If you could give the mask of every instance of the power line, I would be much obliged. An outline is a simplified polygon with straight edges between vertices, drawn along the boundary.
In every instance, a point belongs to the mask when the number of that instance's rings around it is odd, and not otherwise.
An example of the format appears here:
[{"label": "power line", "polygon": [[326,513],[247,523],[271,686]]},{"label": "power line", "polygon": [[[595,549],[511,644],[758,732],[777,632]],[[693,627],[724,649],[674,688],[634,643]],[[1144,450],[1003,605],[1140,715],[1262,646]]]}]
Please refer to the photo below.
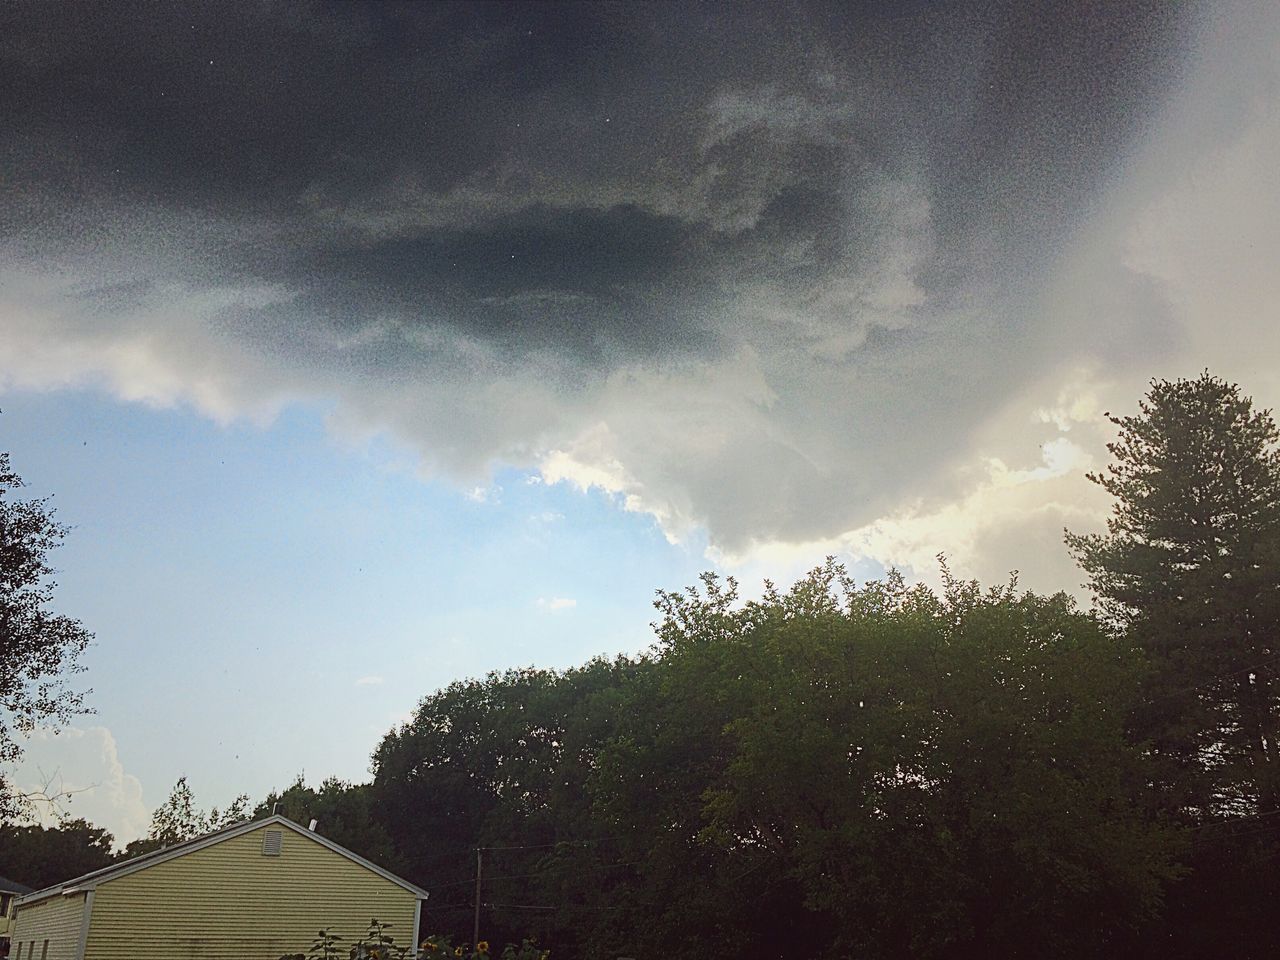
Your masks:
[{"label": "power line", "polygon": [[515,845],[503,846],[486,846],[478,848],[484,851],[504,851],[553,848],[563,846],[586,845],[624,839],[627,835],[615,835],[606,837],[578,840],[569,840],[540,844]]},{"label": "power line", "polygon": [[594,911],[605,912],[623,910],[628,909],[626,905],[610,906],[593,906],[581,904],[567,904],[559,906],[519,904],[496,904],[487,902],[483,904],[486,908],[513,910],[523,910],[547,912],[559,912],[568,910],[579,911]]},{"label": "power line", "polygon": [[[553,864],[541,870],[526,873],[507,875],[490,876],[485,878],[488,882],[513,879],[522,879],[539,876],[560,870],[573,869],[582,872],[612,869],[636,865],[643,861],[635,860],[611,864],[602,864],[587,866],[569,863],[559,864]],[[474,883],[474,878],[470,878],[443,884],[432,884],[426,887],[430,890],[440,890]]]},{"label": "power line", "polygon": [[[481,915],[484,904],[482,898],[483,857],[485,852],[558,848],[575,845],[582,846],[623,838],[619,835],[609,837],[543,844],[491,846],[476,846],[475,851],[476,858],[474,882],[473,943],[480,943]],[[518,907],[510,907],[504,909],[521,909]]]}]

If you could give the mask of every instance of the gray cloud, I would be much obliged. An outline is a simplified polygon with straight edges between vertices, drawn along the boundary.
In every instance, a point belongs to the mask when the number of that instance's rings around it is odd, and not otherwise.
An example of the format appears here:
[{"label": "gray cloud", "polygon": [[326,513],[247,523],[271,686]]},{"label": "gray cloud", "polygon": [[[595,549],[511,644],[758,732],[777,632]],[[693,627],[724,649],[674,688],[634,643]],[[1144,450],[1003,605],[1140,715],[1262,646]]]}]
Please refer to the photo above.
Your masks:
[{"label": "gray cloud", "polygon": [[[677,530],[704,524],[721,548],[816,540],[856,528],[908,503],[957,496],[964,486],[953,470],[970,453],[983,425],[1061,359],[1072,336],[1043,305],[1062,261],[1166,104],[1196,26],[1182,9],[1162,2],[1077,5],[996,2],[854,10],[842,5],[381,5],[7,6],[0,15],[2,154],[11,173],[1,244],[9,380],[20,385],[94,381],[128,398],[195,403],[215,416],[267,415],[289,401],[337,398],[336,429],[394,431],[417,445],[428,468],[473,478],[497,461],[539,466],[572,480],[594,476]],[[1159,296],[1135,284],[1135,311],[1160,324]]]}]

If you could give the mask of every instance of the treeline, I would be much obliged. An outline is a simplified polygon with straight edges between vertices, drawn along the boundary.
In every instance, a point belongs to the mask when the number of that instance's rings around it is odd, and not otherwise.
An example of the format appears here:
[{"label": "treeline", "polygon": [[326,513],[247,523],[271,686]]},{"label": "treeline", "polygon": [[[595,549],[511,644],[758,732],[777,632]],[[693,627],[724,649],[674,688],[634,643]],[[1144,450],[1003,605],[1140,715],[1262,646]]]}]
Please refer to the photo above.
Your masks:
[{"label": "treeline", "polygon": [[659,645],[650,659],[592,663],[561,675],[519,671],[453,686],[425,700],[413,722],[386,737],[377,754],[373,791],[403,868],[428,881],[435,924],[466,928],[475,845],[488,847],[485,924],[498,940],[532,928],[566,956],[1095,956],[1131,924],[1157,915],[1163,886],[1177,877],[1177,831],[1147,809],[1142,753],[1125,738],[1124,719],[1134,706],[1141,659],[1063,597],[1045,598],[949,581],[942,597],[899,578],[857,588],[831,563],[785,593],[740,606],[730,584],[708,577],[698,591],[660,597]]},{"label": "treeline", "polygon": [[469,941],[480,847],[483,938],[504,943],[532,933],[562,960],[631,957],[889,958],[1270,956],[1280,938],[1280,771],[1276,755],[1280,609],[1280,459],[1275,422],[1231,385],[1207,376],[1153,384],[1137,416],[1118,418],[1112,465],[1093,479],[1114,496],[1115,509],[1106,534],[1066,537],[1099,600],[1098,612],[1082,611],[1067,597],[1021,593],[1014,583],[987,589],[945,575],[941,592],[909,586],[898,576],[857,586],[831,561],[788,590],[740,603],[734,582],[707,575],[696,589],[657,595],[656,645],[647,656],[594,661],[567,671],[516,670],[451,685],[423,699],[411,721],[387,734],[375,753],[371,784],[295,784],[258,805],[259,815],[275,807],[429,889],[423,929]]}]

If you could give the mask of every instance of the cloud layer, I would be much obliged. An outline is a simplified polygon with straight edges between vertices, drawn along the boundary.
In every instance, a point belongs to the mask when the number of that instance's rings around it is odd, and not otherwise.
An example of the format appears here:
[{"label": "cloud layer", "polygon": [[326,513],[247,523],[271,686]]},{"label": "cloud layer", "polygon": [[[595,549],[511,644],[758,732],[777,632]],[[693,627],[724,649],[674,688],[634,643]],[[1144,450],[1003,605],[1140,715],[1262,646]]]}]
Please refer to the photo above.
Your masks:
[{"label": "cloud layer", "polygon": [[1157,3],[890,5],[879,14],[819,6],[326,6],[199,7],[60,8],[56,31],[43,5],[10,5],[1,15],[3,154],[12,176],[0,243],[0,371],[10,385],[45,388],[90,382],[131,401],[192,404],[217,419],[270,418],[286,403],[334,400],[333,428],[355,434],[392,431],[419,450],[425,467],[475,487],[497,463],[540,469],[547,480],[599,486],[658,518],[672,538],[701,527],[724,559],[835,548],[916,566],[941,549],[1028,568],[1066,524],[1097,519],[1079,469],[1100,454],[1100,406],[1132,404],[1146,377],[1218,365],[1265,397],[1280,348],[1274,330],[1275,195],[1266,166],[1276,147],[1276,13],[1263,4],[1227,4],[1196,20],[1185,6]]},{"label": "cloud layer", "polygon": [[108,728],[98,726],[85,728],[69,727],[56,734],[47,730],[37,730],[26,743],[26,757],[13,772],[13,782],[23,792],[43,792],[56,799],[56,805],[37,804],[35,813],[46,824],[56,823],[59,812],[73,818],[82,818],[111,832],[119,848],[145,834],[150,824],[150,810],[144,805],[142,786],[138,778],[126,771],[118,755],[116,740]]}]

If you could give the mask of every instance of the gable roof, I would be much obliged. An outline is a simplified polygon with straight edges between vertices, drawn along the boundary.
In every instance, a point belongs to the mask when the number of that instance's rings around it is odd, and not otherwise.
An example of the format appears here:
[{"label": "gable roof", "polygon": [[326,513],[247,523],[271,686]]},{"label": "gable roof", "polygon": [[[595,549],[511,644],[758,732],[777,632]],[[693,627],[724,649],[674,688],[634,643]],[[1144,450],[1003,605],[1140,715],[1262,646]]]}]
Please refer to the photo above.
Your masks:
[{"label": "gable roof", "polygon": [[7,879],[8,878],[0,877],[0,893],[5,893],[23,895],[33,892],[31,888]]},{"label": "gable roof", "polygon": [[427,892],[321,835],[305,828],[282,815],[275,814],[260,820],[240,823],[97,870],[68,881],[22,896],[17,902],[18,907],[57,895],[93,890],[100,884],[191,853],[266,826],[281,826],[319,843],[334,852],[366,868],[415,895],[420,901],[428,898]]}]

